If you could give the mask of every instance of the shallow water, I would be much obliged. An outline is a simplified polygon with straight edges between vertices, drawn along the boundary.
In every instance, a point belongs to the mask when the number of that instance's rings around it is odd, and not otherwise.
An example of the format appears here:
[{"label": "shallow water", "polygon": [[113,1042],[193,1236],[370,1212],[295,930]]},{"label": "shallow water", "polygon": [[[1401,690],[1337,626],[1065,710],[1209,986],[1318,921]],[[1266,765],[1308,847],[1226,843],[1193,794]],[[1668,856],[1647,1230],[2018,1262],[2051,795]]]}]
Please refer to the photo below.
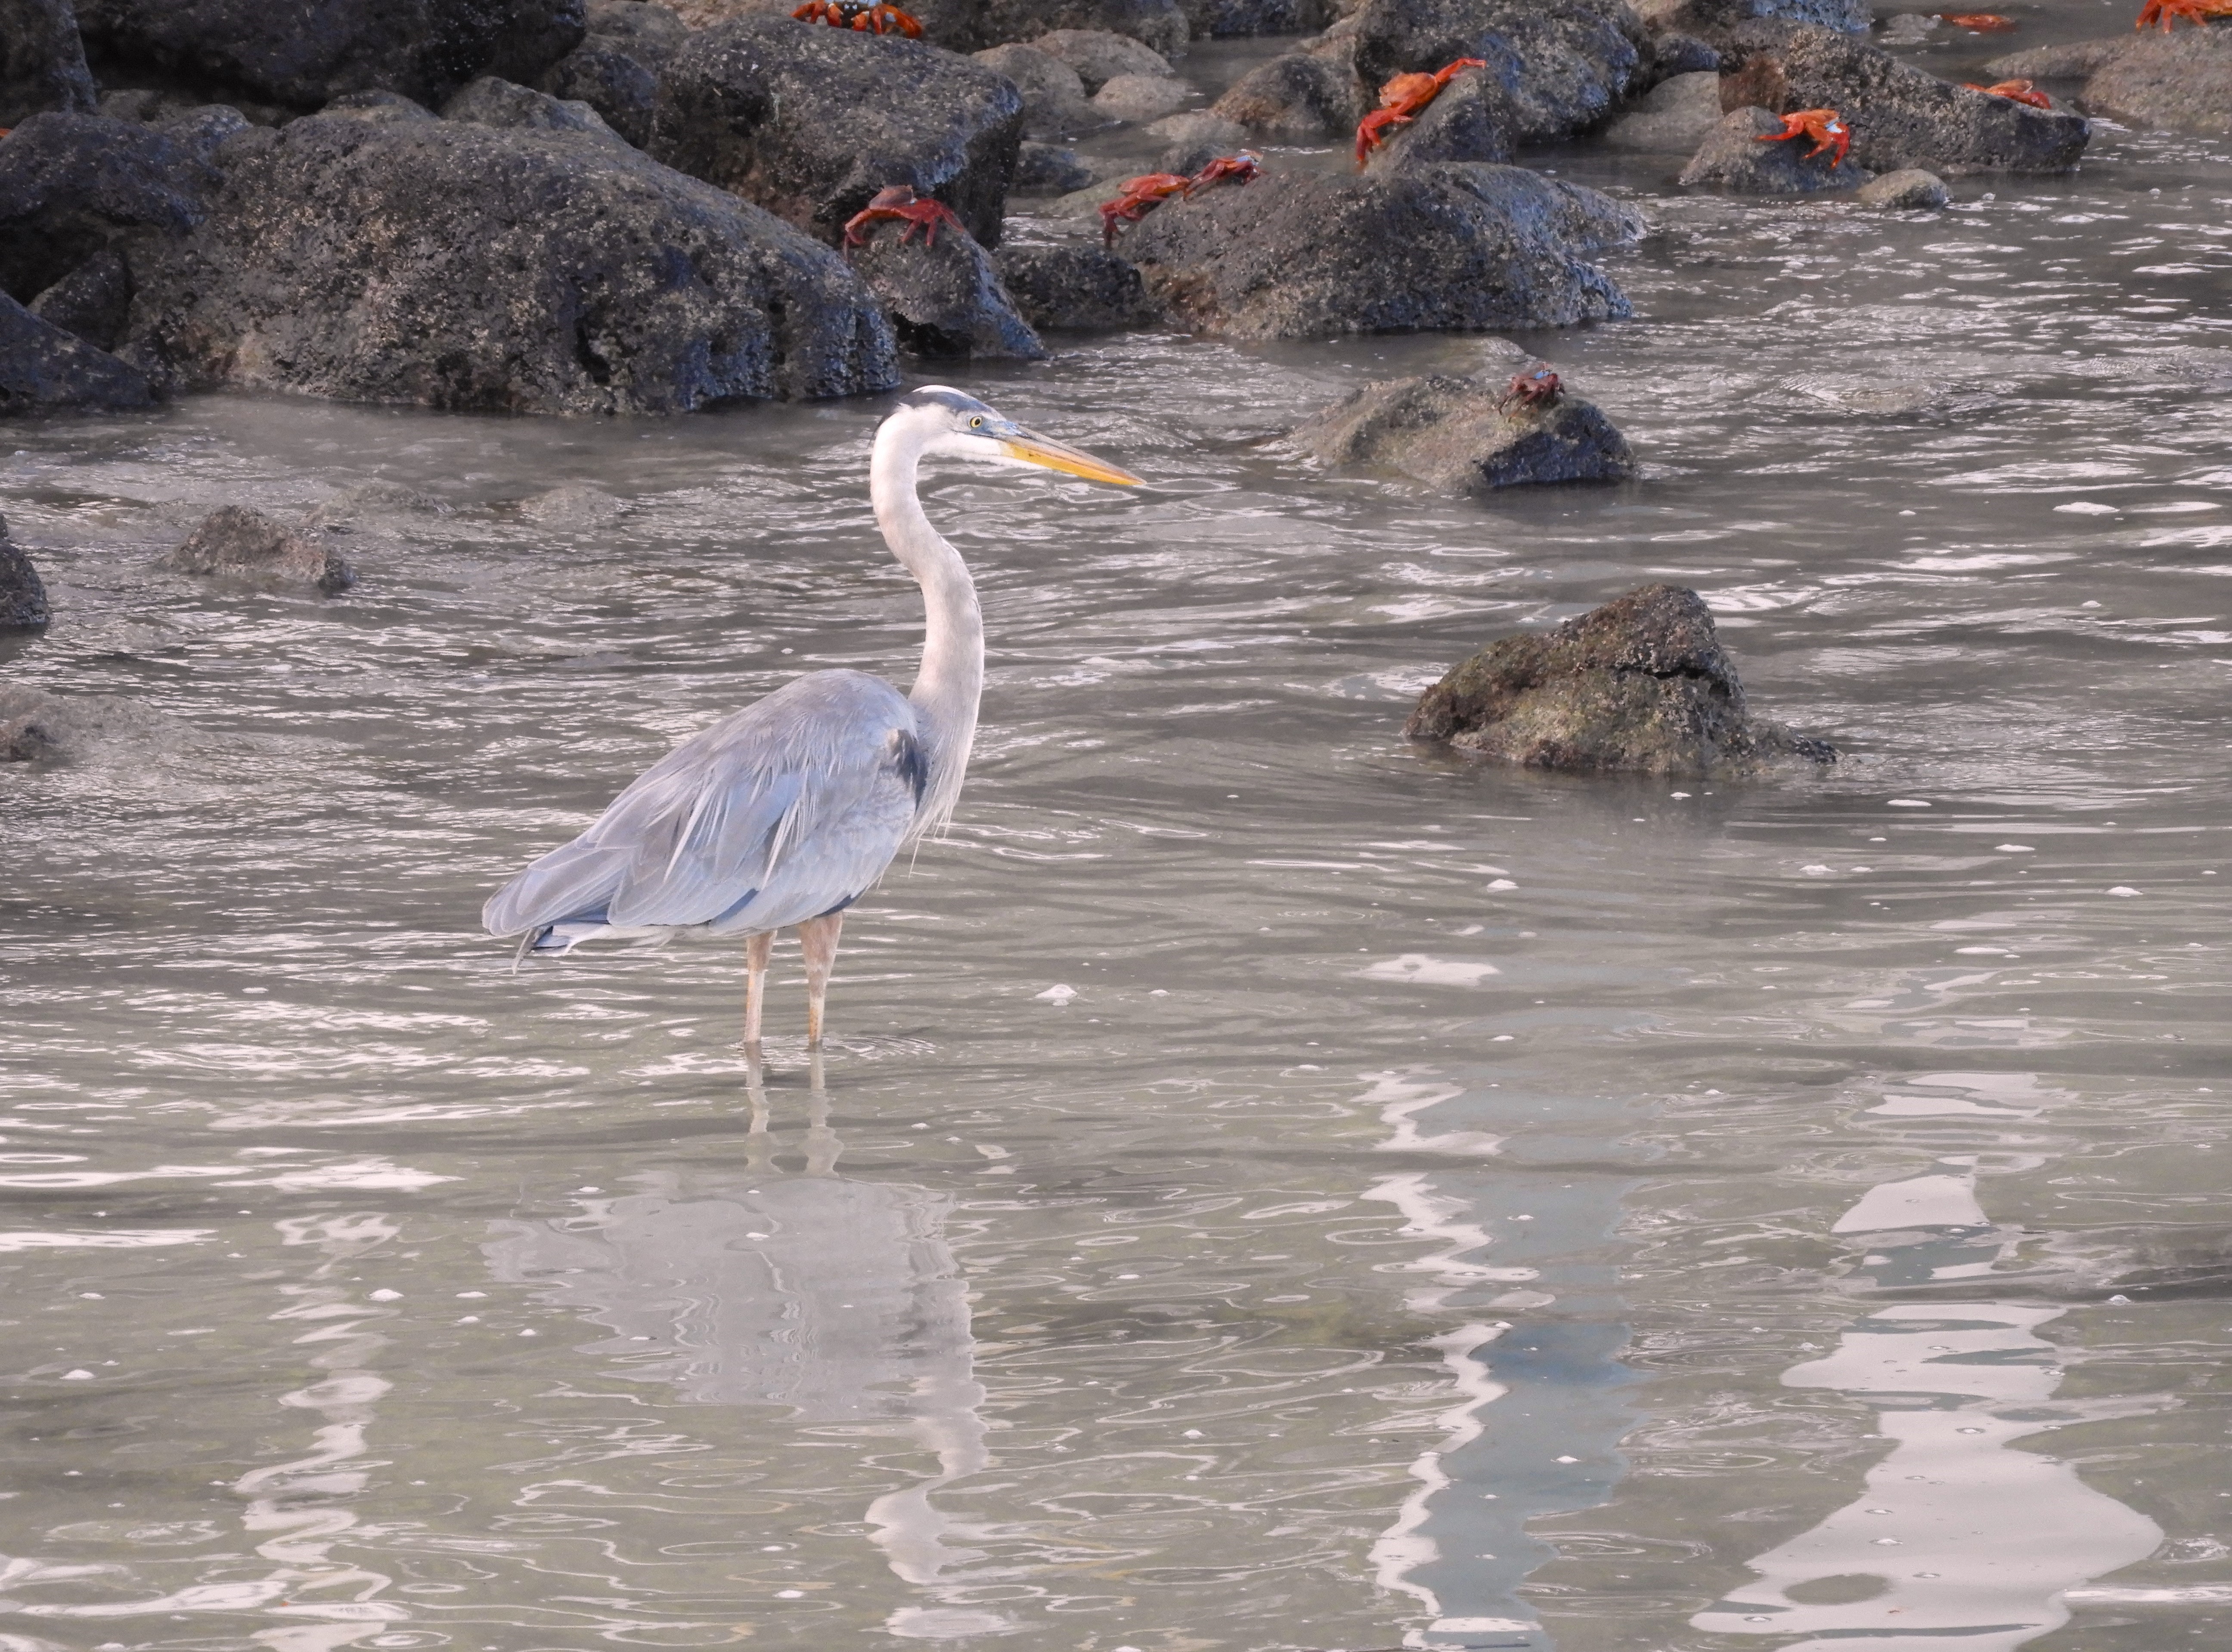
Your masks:
[{"label": "shallow water", "polygon": [[[1668,162],[1566,150],[1537,159],[1644,199],[1660,227],[1617,266],[1635,321],[1528,341],[1622,424],[1647,464],[1639,483],[1449,504],[1392,480],[1311,474],[1265,438],[1364,378],[1491,360],[1463,338],[1247,348],[1160,336],[1070,342],[1045,366],[944,376],[1154,479],[1139,496],[1029,476],[938,475],[928,503],[978,571],[992,639],[984,735],[954,833],[896,871],[848,924],[824,1071],[807,1063],[792,970],[760,1083],[736,1050],[743,972],[732,948],[585,951],[520,970],[474,927],[489,887],[578,826],[665,745],[805,668],[911,670],[919,603],[873,536],[861,476],[876,405],[756,409],[663,424],[555,424],[211,397],[146,418],[11,428],[0,507],[48,570],[59,622],[5,663],[16,677],[145,708],[144,729],[73,769],[0,769],[0,1191],[10,1410],[0,1521],[4,1647],[535,1648],[933,1642],[1098,1651],[1394,1647],[2154,1652],[2232,1636],[2232,1472],[2227,1469],[2225,926],[2232,152],[2222,143],[2105,131],[2077,177],[1973,185],[1940,217],[1664,198]],[[1470,767],[1398,739],[1407,698],[1465,651],[1660,578],[1705,592],[1762,708],[1845,748],[1837,768],[1739,784],[1569,779]],[[208,589],[149,566],[217,502],[334,511],[365,582],[334,601]],[[610,520],[520,509],[561,482],[623,501]],[[2097,31],[2090,5],[1974,52]]]}]

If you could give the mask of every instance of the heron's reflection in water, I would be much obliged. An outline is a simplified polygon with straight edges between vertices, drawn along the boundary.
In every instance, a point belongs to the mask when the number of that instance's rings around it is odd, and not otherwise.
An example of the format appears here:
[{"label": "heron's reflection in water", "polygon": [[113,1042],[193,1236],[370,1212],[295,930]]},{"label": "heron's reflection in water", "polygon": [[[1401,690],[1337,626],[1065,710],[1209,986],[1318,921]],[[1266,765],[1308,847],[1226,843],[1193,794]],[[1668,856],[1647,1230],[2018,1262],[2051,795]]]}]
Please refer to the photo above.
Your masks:
[{"label": "heron's reflection in water", "polygon": [[[1878,1405],[1879,1434],[1893,1443],[1853,1502],[1749,1564],[1762,1576],[1690,1620],[1695,1628],[1720,1633],[1774,1635],[1787,1652],[2010,1652],[2067,1621],[2064,1590],[2147,1556],[2163,1537],[2152,1519],[2084,1483],[2071,1465],[2008,1446],[2029,1435],[2131,1407],[2052,1400],[2061,1377],[2058,1351],[2035,1331],[2064,1309],[1973,1299],[1890,1304],[1847,1327],[1836,1350],[1785,1372],[1786,1386],[1839,1389]],[[1839,1220],[1833,1230],[1872,1245],[1861,1266],[1884,1287],[1916,1287],[1984,1277],[2002,1247],[1958,1161],[1941,1172],[1877,1186]]]},{"label": "heron's reflection in water", "polygon": [[938,1509],[935,1494],[989,1463],[966,1288],[943,1233],[953,1195],[909,1184],[848,1179],[835,1171],[842,1146],[830,1124],[819,1054],[814,1057],[802,1169],[781,1167],[758,1061],[748,1072],[751,1118],[743,1166],[707,1170],[651,1169],[634,1178],[639,1191],[593,1203],[589,1215],[548,1223],[504,1223],[488,1252],[499,1277],[542,1286],[549,1299],[613,1329],[639,1373],[665,1377],[685,1400],[710,1405],[785,1405],[802,1426],[899,1423],[938,1462],[937,1473],[870,1502],[864,1518],[894,1574],[929,1599],[893,1611],[886,1626],[894,1635],[926,1639],[1002,1633],[1015,1626],[999,1614],[966,1604],[957,1571],[982,1557],[967,1526]]}]

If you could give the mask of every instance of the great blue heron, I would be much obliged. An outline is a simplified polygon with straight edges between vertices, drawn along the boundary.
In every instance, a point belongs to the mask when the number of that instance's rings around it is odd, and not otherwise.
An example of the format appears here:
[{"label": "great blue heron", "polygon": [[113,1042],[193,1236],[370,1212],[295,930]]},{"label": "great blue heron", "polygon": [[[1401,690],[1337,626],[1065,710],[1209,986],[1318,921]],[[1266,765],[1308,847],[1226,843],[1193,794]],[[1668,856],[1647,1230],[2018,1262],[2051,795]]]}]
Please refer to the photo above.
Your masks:
[{"label": "great blue heron", "polygon": [[678,747],[626,787],[581,836],[534,861],[486,903],[483,921],[491,934],[521,936],[520,950],[564,950],[594,935],[667,938],[683,931],[745,937],[748,978],[744,1042],[760,1043],[766,970],[775,930],[797,926],[808,981],[808,1043],[821,1041],[826,995],[845,910],[873,885],[901,848],[946,820],[957,802],[972,743],[983,676],[983,625],[973,580],[958,553],[931,528],[917,496],[918,463],[925,456],[1035,465],[1109,483],[1143,485],[1141,477],[1022,428],[981,401],[951,388],[930,385],[909,394],[878,429],[870,464],[870,501],[889,547],[925,593],[925,635],[920,670],[907,696],[877,677],[845,669],[802,676]]}]

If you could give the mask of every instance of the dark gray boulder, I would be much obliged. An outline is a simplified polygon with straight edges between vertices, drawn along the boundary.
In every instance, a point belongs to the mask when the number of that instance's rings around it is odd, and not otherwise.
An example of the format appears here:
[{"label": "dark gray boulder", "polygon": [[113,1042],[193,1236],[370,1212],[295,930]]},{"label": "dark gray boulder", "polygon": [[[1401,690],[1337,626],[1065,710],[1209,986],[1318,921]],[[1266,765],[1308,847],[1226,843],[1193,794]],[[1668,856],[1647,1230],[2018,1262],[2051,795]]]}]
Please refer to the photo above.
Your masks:
[{"label": "dark gray boulder", "polygon": [[1944,183],[1930,172],[1918,169],[1904,169],[1878,178],[1859,188],[1856,198],[1861,205],[1884,210],[1933,210],[1944,207],[1950,198]]},{"label": "dark gray boulder", "polygon": [[1337,55],[1300,51],[1283,55],[1258,66],[1228,89],[1212,107],[1211,113],[1238,124],[1256,138],[1271,141],[1304,143],[1330,138],[1348,138],[1369,107],[1376,103],[1351,65]]},{"label": "dark gray boulder", "polygon": [[1674,75],[1664,80],[1615,120],[1603,135],[1606,144],[1616,149],[1693,152],[1722,120],[1721,81],[1716,72],[1701,71]]},{"label": "dark gray boulder", "polygon": [[1540,405],[1512,394],[1504,382],[1433,374],[1369,384],[1296,427],[1289,438],[1298,448],[1327,466],[1361,465],[1397,471],[1445,492],[1475,496],[1516,485],[1628,479],[1635,474],[1635,462],[1623,437],[1596,405],[1567,392]]},{"label": "dark gray boulder", "polygon": [[148,407],[156,398],[147,379],[133,366],[29,311],[12,298],[0,293],[0,417],[68,410],[113,410]]},{"label": "dark gray boulder", "polygon": [[217,173],[191,150],[160,131],[100,115],[76,113],[34,114],[0,145],[0,289],[27,302],[110,244],[137,230],[182,231],[198,220]]},{"label": "dark gray boulder", "polygon": [[587,102],[562,99],[493,76],[483,76],[470,82],[451,97],[440,112],[443,119],[496,128],[573,133],[613,144],[625,143]]},{"label": "dark gray boulder", "polygon": [[315,0],[314,3],[278,3],[272,0],[80,0],[77,9],[83,37],[102,78],[114,83],[195,87],[229,102],[238,94],[296,110],[318,109],[345,92],[386,88],[432,105],[482,73],[526,82],[579,44],[583,34],[582,0]]},{"label": "dark gray boulder", "polygon": [[659,73],[689,39],[691,30],[672,10],[640,0],[595,0],[587,9],[586,36],[580,46],[548,68],[535,83],[537,88],[564,100],[587,102],[616,133],[639,147],[649,142]]},{"label": "dark gray boulder", "polygon": [[1836,108],[1852,130],[1851,159],[1875,172],[1921,167],[1947,177],[1990,171],[2060,172],[2075,167],[2089,136],[2086,122],[2076,114],[2037,108],[1943,81],[1865,43],[1822,29],[1757,23],[1736,30],[1729,55],[1740,63],[1731,75],[1742,91],[1724,87],[1723,100],[1738,94],[1777,113],[1818,107]]},{"label": "dark gray boulder", "polygon": [[1087,188],[1094,181],[1094,170],[1070,149],[1044,143],[1027,142],[1021,146],[1011,188],[1017,193],[1044,195],[1061,194]]},{"label": "dark gray boulder", "polygon": [[1452,78],[1430,104],[1409,123],[1383,128],[1380,142],[1369,153],[1368,166],[1376,169],[1440,161],[1506,161],[1511,158],[1522,122],[1506,87],[1497,77],[1481,70],[1468,70]]},{"label": "dark gray boulder", "polygon": [[1524,632],[1504,638],[1457,667],[1423,695],[1404,729],[1413,739],[1443,742],[1466,752],[1534,768],[1706,776],[1755,773],[1778,759],[1833,762],[1834,748],[1751,716],[1736,670],[1717,639],[1710,612],[1696,592],[1662,583],[1640,588],[1547,632]]},{"label": "dark gray boulder", "polygon": [[847,248],[847,257],[892,321],[902,349],[925,359],[1041,360],[1047,352],[1006,291],[989,256],[967,235],[949,224],[938,232],[934,245],[918,225],[889,220],[862,226],[862,243]]},{"label": "dark gray boulder", "polygon": [[1686,74],[1718,71],[1722,66],[1720,54],[1716,48],[1697,37],[1671,29],[1653,31],[1654,59],[1651,72],[1653,79],[1659,81]]},{"label": "dark gray boulder", "polygon": [[574,414],[681,412],[736,398],[837,397],[888,389],[898,381],[892,333],[843,259],[761,210],[605,139],[436,121],[380,126],[323,115],[242,134],[224,146],[224,179],[200,226],[133,267],[140,284],[127,353],[190,385],[234,384],[345,399],[461,409]]},{"label": "dark gray boulder", "polygon": [[51,611],[45,586],[29,555],[10,541],[4,519],[0,517],[0,632],[16,632],[42,628],[50,621]]},{"label": "dark gray boulder", "polygon": [[1872,0],[1645,0],[1637,7],[1649,27],[1663,39],[1671,35],[1684,35],[1718,48],[1731,30],[1749,23],[1764,20],[1817,27],[1848,34],[1865,35],[1871,29],[1874,16]]},{"label": "dark gray boulder", "polygon": [[1335,0],[1181,0],[1191,36],[1198,38],[1314,34],[1333,22],[1338,9]]},{"label": "dark gray boulder", "polygon": [[[1985,63],[1982,74],[1993,80],[2027,79],[2036,81],[2087,78],[2133,45],[2155,37],[2153,34],[2133,31],[2105,38],[2042,46],[2002,55]],[[2205,37],[2207,31],[2195,30],[2177,35],[2180,39]]]},{"label": "dark gray boulder", "polygon": [[1783,120],[1762,108],[1743,107],[1727,114],[1712,129],[1677,180],[1684,186],[1710,186],[1738,193],[1798,194],[1859,187],[1874,176],[1850,153],[1839,163],[1832,152],[1814,156],[1815,141],[1806,135],[1775,142],[1767,140],[1785,129]]},{"label": "dark gray boulder", "polygon": [[1073,243],[1052,246],[1011,247],[1002,249],[996,261],[1003,285],[1022,314],[1035,329],[1106,333],[1152,326],[1162,320],[1162,311],[1150,294],[1138,268],[1116,253],[1095,245]]},{"label": "dark gray boulder", "polygon": [[440,118],[431,110],[407,96],[387,90],[376,89],[347,94],[336,98],[318,113],[327,116],[354,120],[368,125],[386,125],[434,122]]},{"label": "dark gray boulder", "polygon": [[241,111],[229,105],[200,105],[175,113],[158,123],[163,134],[173,139],[201,159],[210,160],[223,142],[251,124]]},{"label": "dark gray boulder", "polygon": [[1013,81],[1024,100],[1024,132],[1033,138],[1067,136],[1106,126],[1113,118],[1094,108],[1088,101],[1080,76],[1068,64],[1030,45],[1011,42],[975,53],[972,60]]},{"label": "dark gray boulder", "polygon": [[784,17],[748,17],[699,32],[672,61],[660,85],[650,152],[671,166],[740,195],[827,243],[839,242],[844,224],[882,188],[903,185],[951,206],[982,245],[996,246],[1022,131],[1022,99],[1011,81],[981,65],[902,37],[802,25]]},{"label": "dark gray boulder", "polygon": [[2086,79],[2079,99],[2085,109],[2128,124],[2203,135],[2232,135],[2232,29],[2215,26],[2129,34],[2112,39],[2039,49],[1997,58],[1984,71],[1995,79]]},{"label": "dark gray boulder", "polygon": [[[1100,31],[1126,36],[1139,42],[1168,60],[1183,53],[1191,33],[1179,0],[979,0],[978,27],[982,37],[973,43],[980,46],[1016,41],[1035,43],[1043,35],[1058,30]],[[944,43],[946,36],[933,29],[930,36]]]},{"label": "dark gray boulder", "polygon": [[115,248],[105,248],[34,299],[29,308],[33,314],[103,351],[113,351],[123,340],[134,285],[127,260]]},{"label": "dark gray boulder", "polygon": [[1273,173],[1244,186],[1220,185],[1163,205],[1125,234],[1119,250],[1140,267],[1151,291],[1175,319],[1197,331],[1237,337],[1320,338],[1365,332],[1470,331],[1569,325],[1630,314],[1619,288],[1586,257],[1638,236],[1642,220],[1605,196],[1519,168],[1481,164],[1422,164],[1358,176]]},{"label": "dark gray boulder", "polygon": [[0,128],[11,126],[38,112],[91,112],[99,97],[88,68],[71,0],[0,0]]},{"label": "dark gray boulder", "polygon": [[1088,97],[1099,92],[1108,81],[1119,76],[1135,75],[1171,76],[1175,73],[1167,59],[1157,51],[1129,36],[1099,29],[1053,29],[1028,41],[1032,49],[1058,59],[1077,74]]},{"label": "dark gray boulder", "polygon": [[1509,94],[1521,142],[1546,140],[1591,128],[1610,117],[1631,91],[1647,81],[1652,50],[1649,36],[1625,0],[1366,0],[1354,14],[1354,66],[1373,105],[1385,81],[1398,74],[1437,71],[1457,58],[1483,59]]},{"label": "dark gray boulder", "polygon": [[357,582],[355,573],[341,557],[315,541],[254,509],[226,505],[206,516],[185,542],[165,555],[158,565],[170,571],[265,584],[307,586],[333,595]]}]

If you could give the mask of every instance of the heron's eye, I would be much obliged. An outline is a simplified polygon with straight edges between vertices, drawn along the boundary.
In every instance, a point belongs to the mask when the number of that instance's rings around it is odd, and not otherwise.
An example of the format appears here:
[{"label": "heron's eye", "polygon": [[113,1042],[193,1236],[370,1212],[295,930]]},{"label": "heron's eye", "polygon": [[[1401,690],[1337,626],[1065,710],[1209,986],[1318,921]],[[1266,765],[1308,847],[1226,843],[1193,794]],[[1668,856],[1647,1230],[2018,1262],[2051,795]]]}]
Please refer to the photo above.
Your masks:
[{"label": "heron's eye", "polygon": [[981,428],[984,422],[983,416],[975,416],[970,421],[971,429]]}]

